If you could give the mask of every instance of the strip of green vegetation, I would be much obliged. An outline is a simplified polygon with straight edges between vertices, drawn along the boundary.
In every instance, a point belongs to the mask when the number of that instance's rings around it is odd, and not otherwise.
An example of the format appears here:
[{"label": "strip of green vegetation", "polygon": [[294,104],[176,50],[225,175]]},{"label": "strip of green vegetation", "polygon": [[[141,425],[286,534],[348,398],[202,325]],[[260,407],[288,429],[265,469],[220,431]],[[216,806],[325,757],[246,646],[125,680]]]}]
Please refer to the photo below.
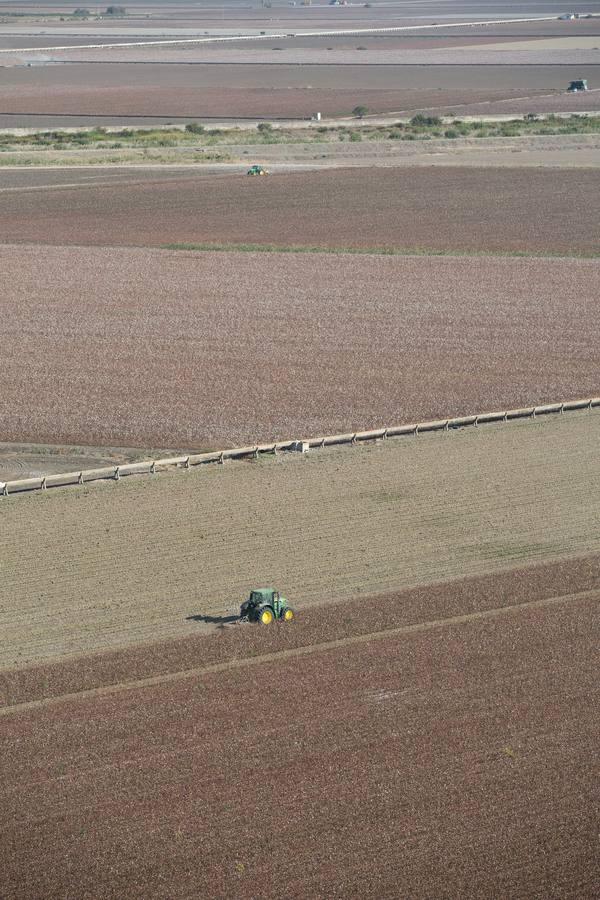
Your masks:
[{"label": "strip of green vegetation", "polygon": [[587,116],[575,114],[567,117],[551,115],[541,117],[531,114],[506,121],[444,119],[419,114],[406,122],[397,122],[392,125],[371,125],[359,118],[353,126],[327,125],[290,128],[275,126],[267,122],[260,123],[256,129],[226,128],[209,128],[197,123],[190,123],[183,127],[110,129],[99,127],[73,132],[54,130],[22,135],[0,134],[0,151],[16,150],[21,148],[34,149],[124,148],[177,147],[183,146],[208,147],[218,144],[250,144],[254,145],[277,144],[323,143],[370,140],[398,140],[409,141],[439,139],[513,137],[533,135],[588,134],[600,133],[600,115]]},{"label": "strip of green vegetation", "polygon": [[211,251],[216,252],[244,252],[313,254],[349,254],[403,256],[457,256],[484,257],[565,258],[600,259],[600,252],[558,251],[495,250],[485,251],[462,249],[442,249],[418,247],[394,248],[377,247],[369,248],[263,244],[249,243],[218,243],[175,243],[162,245],[161,249],[201,252]]}]

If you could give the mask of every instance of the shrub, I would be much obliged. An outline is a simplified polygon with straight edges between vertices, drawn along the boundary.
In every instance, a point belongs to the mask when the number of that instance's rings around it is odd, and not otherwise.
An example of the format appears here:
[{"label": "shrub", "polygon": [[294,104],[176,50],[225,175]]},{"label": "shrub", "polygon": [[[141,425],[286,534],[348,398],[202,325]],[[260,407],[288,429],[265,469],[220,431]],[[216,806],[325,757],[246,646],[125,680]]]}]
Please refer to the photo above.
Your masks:
[{"label": "shrub", "polygon": [[444,132],[444,137],[448,138],[449,139],[454,139],[459,137],[460,133],[455,129],[449,129]]},{"label": "shrub", "polygon": [[358,142],[362,141],[362,136],[360,133],[356,132],[352,132],[349,137],[349,140],[353,142]]},{"label": "shrub", "polygon": [[410,120],[410,124],[415,127],[438,127],[442,125],[442,121],[439,117],[431,116],[426,116],[422,114],[417,114]]},{"label": "shrub", "polygon": [[358,105],[352,109],[352,115],[358,118],[363,118],[368,112],[368,107],[362,105]]},{"label": "shrub", "polygon": [[273,127],[271,123],[266,122],[262,122],[257,125],[257,130],[262,133],[269,133],[273,131]]},{"label": "shrub", "polygon": [[205,132],[205,127],[198,123],[188,123],[185,127],[185,132],[192,134],[201,134]]}]

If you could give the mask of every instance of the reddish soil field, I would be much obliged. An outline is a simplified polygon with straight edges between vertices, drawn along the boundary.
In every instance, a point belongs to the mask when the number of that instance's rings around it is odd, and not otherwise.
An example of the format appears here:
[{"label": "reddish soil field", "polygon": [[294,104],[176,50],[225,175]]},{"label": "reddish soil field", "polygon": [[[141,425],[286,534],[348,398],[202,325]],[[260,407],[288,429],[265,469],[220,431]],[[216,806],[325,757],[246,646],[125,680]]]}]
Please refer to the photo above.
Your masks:
[{"label": "reddish soil field", "polygon": [[297,617],[293,628],[279,627],[270,630],[231,623],[232,614],[209,616],[220,630],[218,635],[202,633],[195,636],[143,644],[125,649],[99,652],[64,660],[0,671],[0,708],[32,703],[73,693],[93,691],[125,682],[165,678],[191,669],[233,663],[239,659],[297,650],[301,648],[411,625],[428,620],[438,620],[537,601],[568,594],[579,594],[600,589],[600,555],[593,554],[560,561],[527,566],[493,574],[435,583],[367,598],[360,597],[309,607],[296,607]]},{"label": "reddish soil field", "polygon": [[244,658],[249,648],[220,671],[201,670],[161,684],[59,700],[3,716],[0,737],[3,821],[0,855],[4,898],[223,897],[503,897],[586,898],[596,897],[598,882],[596,778],[598,681],[595,654],[598,638],[597,593],[472,614],[462,621],[435,622],[417,613],[414,627],[296,653]]},{"label": "reddish soil field", "polygon": [[[399,111],[416,108],[467,104],[565,91],[569,75],[561,66],[402,66],[330,65],[316,66],[256,65],[98,64],[75,63],[67,65],[4,69],[0,114],[15,116],[15,128],[19,123],[18,116],[31,115],[137,117],[143,116],[188,117],[308,117],[319,110],[325,115],[348,115],[357,104],[366,105],[372,113]],[[578,77],[594,80],[596,67],[578,66]]]},{"label": "reddish soil field", "polygon": [[436,105],[415,111],[428,112],[435,111],[436,115],[446,116],[451,115],[458,118],[466,116],[503,116],[507,115],[522,116],[532,113],[541,115],[553,113],[573,113],[598,112],[600,108],[600,90],[595,89],[587,92],[580,92],[575,94],[559,93],[543,96],[530,96],[519,99],[501,100],[468,104],[459,104],[451,106]]},{"label": "reddish soil field", "polygon": [[[32,116],[72,117],[76,121],[97,117],[132,120],[149,118],[170,121],[178,119],[231,119],[278,118],[286,119],[309,118],[318,110],[325,116],[349,116],[356,105],[364,105],[374,114],[457,104],[466,105],[521,96],[523,92],[487,91],[473,91],[466,97],[464,91],[439,91],[434,89],[414,92],[387,89],[373,90],[354,88],[323,89],[310,87],[286,88],[235,88],[228,89],[181,86],[181,88],[129,84],[127,73],[121,74],[128,87],[109,89],[83,85],[77,87],[77,75],[74,71],[72,87],[52,89],[47,85],[35,85],[25,91],[13,91],[4,94],[0,114],[12,122],[4,127],[25,127],[20,121]],[[147,68],[146,64],[136,69],[137,81],[142,81]],[[188,76],[196,66],[181,67]],[[18,67],[4,72],[21,72]]]},{"label": "reddish soil field", "polygon": [[[598,264],[597,260],[412,257],[313,254],[191,253],[176,251],[8,246],[0,248],[1,312],[5,337],[0,365],[0,408],[4,440],[122,446],[215,446],[306,434],[328,433],[597,394],[598,388]],[[557,227],[568,230],[565,214]]]},{"label": "reddish soil field", "polygon": [[[587,50],[569,46],[578,40],[573,36],[549,48],[539,44],[540,37],[503,38],[483,35],[466,37],[437,37],[425,34],[418,35],[343,35],[338,37],[274,38],[257,42],[159,44],[104,48],[72,49],[52,52],[52,60],[70,63],[159,63],[262,64],[316,66],[348,65],[395,66],[428,65],[478,66],[501,65],[554,65],[572,62],[596,64],[599,56],[589,46]],[[20,58],[16,54],[5,58],[4,62]],[[502,52],[489,55],[490,46]],[[595,43],[596,35],[585,35]],[[482,44],[485,50],[476,52]],[[409,71],[409,83],[413,80]]]},{"label": "reddish soil field", "polygon": [[[432,249],[436,250],[519,251],[594,253],[598,251],[596,197],[600,190],[599,170],[441,168],[400,168],[342,169],[273,175],[267,179],[250,179],[241,174],[203,174],[202,170],[180,173],[178,177],[155,170],[91,170],[87,172],[0,172],[0,192],[3,214],[0,223],[0,242],[161,246],[173,243],[250,243],[331,247]],[[320,150],[311,146],[306,161]],[[253,151],[260,160],[260,146]]]}]

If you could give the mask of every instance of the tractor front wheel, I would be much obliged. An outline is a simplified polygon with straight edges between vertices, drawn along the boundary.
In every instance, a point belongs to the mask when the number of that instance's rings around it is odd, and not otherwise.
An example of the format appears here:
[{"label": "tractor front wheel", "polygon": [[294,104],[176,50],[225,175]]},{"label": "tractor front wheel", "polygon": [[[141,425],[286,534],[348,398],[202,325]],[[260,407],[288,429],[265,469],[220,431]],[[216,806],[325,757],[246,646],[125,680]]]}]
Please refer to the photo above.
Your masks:
[{"label": "tractor front wheel", "polygon": [[294,612],[291,608],[287,607],[284,612],[282,617],[284,621],[289,622],[293,620],[295,616]]},{"label": "tractor front wheel", "polygon": [[261,610],[259,614],[259,620],[261,624],[266,625],[271,624],[274,620],[274,614],[271,608],[266,608]]}]

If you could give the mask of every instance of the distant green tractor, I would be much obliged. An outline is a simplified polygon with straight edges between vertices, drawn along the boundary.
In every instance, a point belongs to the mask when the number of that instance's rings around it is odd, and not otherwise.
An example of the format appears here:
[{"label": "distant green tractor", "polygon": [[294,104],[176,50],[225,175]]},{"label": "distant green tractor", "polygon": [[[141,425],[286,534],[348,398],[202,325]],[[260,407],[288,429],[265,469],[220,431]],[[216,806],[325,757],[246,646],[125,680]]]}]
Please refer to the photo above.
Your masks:
[{"label": "distant green tractor", "polygon": [[294,619],[294,612],[288,603],[285,597],[281,596],[279,592],[271,588],[252,589],[247,600],[241,605],[240,618],[266,625],[270,624],[277,619],[289,622]]},{"label": "distant green tractor", "polygon": [[269,174],[267,170],[262,166],[257,164],[251,166],[251,168],[247,171],[247,175],[252,176],[263,176]]}]

